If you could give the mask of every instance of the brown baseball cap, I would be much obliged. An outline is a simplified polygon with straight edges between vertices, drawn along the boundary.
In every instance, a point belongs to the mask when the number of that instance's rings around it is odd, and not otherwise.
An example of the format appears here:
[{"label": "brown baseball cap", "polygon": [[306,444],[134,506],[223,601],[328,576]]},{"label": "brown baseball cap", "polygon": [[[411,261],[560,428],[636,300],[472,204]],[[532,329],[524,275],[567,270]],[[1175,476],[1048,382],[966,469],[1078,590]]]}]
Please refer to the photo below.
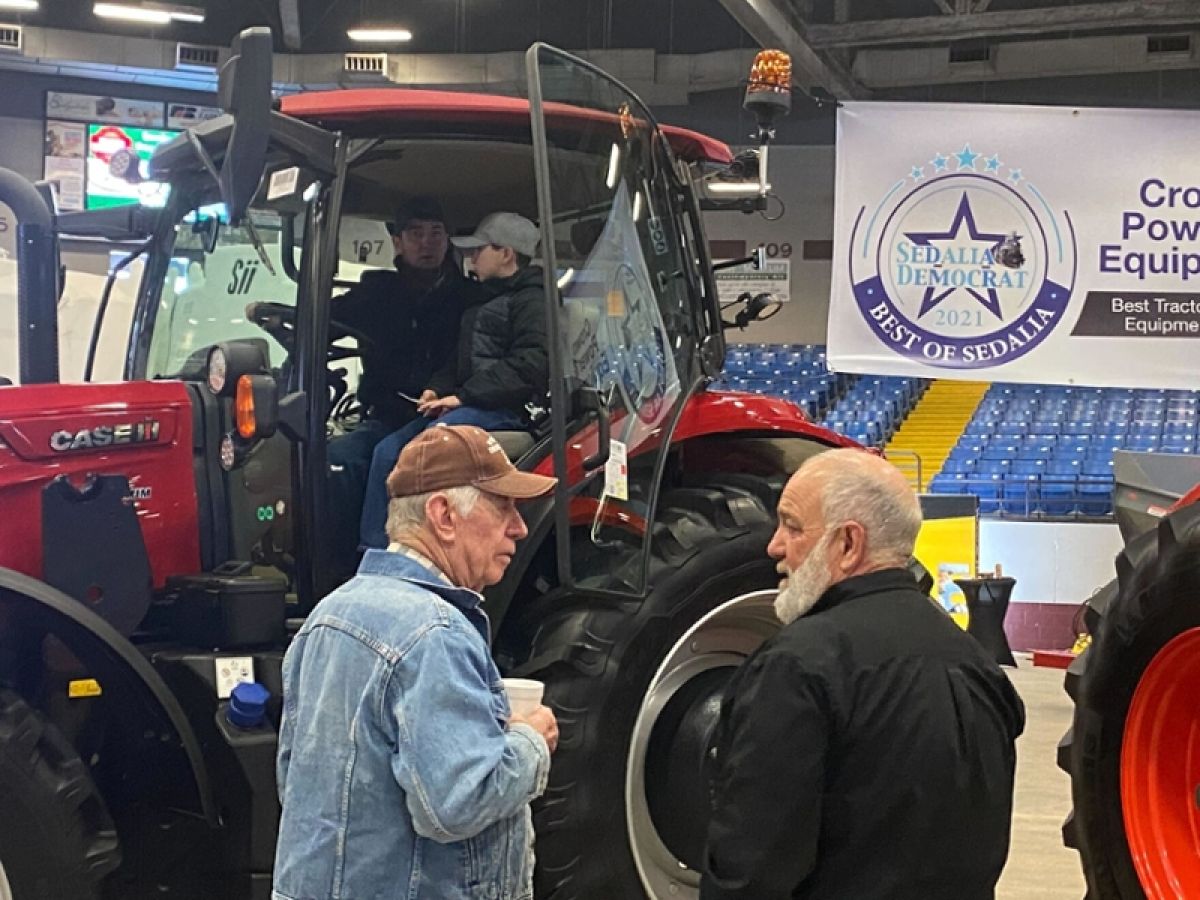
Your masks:
[{"label": "brown baseball cap", "polygon": [[389,497],[405,497],[450,488],[470,485],[494,495],[521,500],[543,496],[555,487],[558,479],[517,470],[494,437],[479,427],[461,425],[434,425],[423,432],[405,446],[387,480]]}]

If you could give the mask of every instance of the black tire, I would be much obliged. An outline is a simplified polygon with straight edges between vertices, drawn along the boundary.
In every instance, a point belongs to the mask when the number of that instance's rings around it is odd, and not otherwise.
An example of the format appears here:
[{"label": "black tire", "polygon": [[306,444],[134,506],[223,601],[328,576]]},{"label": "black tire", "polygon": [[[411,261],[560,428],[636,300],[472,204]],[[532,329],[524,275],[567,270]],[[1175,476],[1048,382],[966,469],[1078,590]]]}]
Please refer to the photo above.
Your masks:
[{"label": "black tire", "polygon": [[65,738],[12,691],[0,690],[0,874],[14,900],[91,900],[96,897],[101,880],[121,863],[116,831],[88,771]]},{"label": "black tire", "polygon": [[[557,714],[561,737],[545,795],[535,806],[538,864],[535,895],[541,900],[632,900],[648,896],[635,864],[626,817],[625,791],[633,728],[649,686],[668,653],[698,620],[733,597],[776,587],[780,576],[764,551],[774,528],[774,511],[782,481],[734,475],[710,477],[701,486],[670,491],[663,496],[654,531],[649,596],[642,602],[575,601],[559,596],[552,607],[543,606],[529,661],[520,671],[547,682],[547,702]],[[690,809],[706,808],[707,792],[695,797],[705,735],[693,735],[689,749],[688,797],[681,798]],[[706,684],[697,678],[694,686],[712,696],[732,671],[732,664],[727,671],[707,673]],[[692,840],[703,832],[705,817],[690,822]],[[686,889],[671,896],[686,897],[694,891]]]},{"label": "black tire", "polygon": [[1063,828],[1064,844],[1079,851],[1088,889],[1087,897],[1096,900],[1141,900],[1146,896],[1136,871],[1128,841],[1121,798],[1121,756],[1127,716],[1136,689],[1151,661],[1173,638],[1200,625],[1200,503],[1180,509],[1162,520],[1156,529],[1133,540],[1117,558],[1117,579],[1088,601],[1087,622],[1093,637],[1093,645],[1072,662],[1066,676],[1064,688],[1075,702],[1074,722],[1058,747],[1058,765],[1071,776],[1073,809]]}]

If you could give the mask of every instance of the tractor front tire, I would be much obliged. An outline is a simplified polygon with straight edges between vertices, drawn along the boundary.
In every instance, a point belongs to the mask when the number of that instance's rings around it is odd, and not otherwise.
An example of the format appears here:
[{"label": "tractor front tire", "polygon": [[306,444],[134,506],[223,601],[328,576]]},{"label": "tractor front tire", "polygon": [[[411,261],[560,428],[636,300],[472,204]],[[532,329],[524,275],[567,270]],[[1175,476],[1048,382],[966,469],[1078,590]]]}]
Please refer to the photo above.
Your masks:
[{"label": "tractor front tire", "polygon": [[535,807],[537,854],[536,896],[541,900],[624,900],[696,897],[707,816],[707,790],[702,771],[707,742],[716,721],[721,690],[739,662],[778,628],[771,601],[780,576],[765,551],[774,528],[774,509],[782,482],[741,475],[716,476],[695,487],[667,491],[661,499],[653,536],[649,594],[644,601],[559,598],[540,612],[530,655],[520,673],[546,681],[546,701],[559,717],[560,737],[546,793]]},{"label": "tractor front tire", "polygon": [[120,864],[120,854],[116,831],[87,769],[67,740],[17,694],[0,688],[0,899],[10,900],[91,900],[96,897],[101,880]]},{"label": "tractor front tire", "polygon": [[1196,704],[1200,683],[1200,503],[1176,511],[1159,522],[1156,529],[1133,540],[1117,558],[1117,580],[1089,601],[1088,620],[1094,643],[1070,665],[1064,687],[1075,702],[1074,722],[1059,746],[1059,765],[1071,775],[1073,810],[1063,829],[1064,843],[1078,850],[1092,900],[1163,900],[1200,895],[1200,862],[1195,835],[1200,832],[1200,718]]}]

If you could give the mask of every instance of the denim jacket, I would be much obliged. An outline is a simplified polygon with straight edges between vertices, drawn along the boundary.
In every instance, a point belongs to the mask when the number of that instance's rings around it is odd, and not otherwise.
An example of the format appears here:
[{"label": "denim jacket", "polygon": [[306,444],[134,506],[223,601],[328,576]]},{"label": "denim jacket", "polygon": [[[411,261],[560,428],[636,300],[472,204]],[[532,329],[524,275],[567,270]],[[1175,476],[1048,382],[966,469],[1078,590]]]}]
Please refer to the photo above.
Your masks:
[{"label": "denim jacket", "polygon": [[528,803],[545,789],[550,756],[544,739],[528,724],[506,724],[511,712],[488,647],[488,623],[476,592],[453,586],[420,560],[403,553],[373,550],[366,553],[356,577],[324,599],[310,615],[287,652],[283,666],[284,702],[277,769],[282,811],[274,873],[273,900],[528,900],[532,897],[533,834]]}]

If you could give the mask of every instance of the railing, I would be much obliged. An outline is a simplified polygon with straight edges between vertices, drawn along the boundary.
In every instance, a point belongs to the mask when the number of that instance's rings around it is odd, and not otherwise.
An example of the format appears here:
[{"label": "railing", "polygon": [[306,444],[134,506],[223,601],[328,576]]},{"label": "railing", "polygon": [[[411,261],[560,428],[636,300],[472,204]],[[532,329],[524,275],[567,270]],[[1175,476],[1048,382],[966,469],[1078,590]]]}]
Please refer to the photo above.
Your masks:
[{"label": "railing", "polygon": [[886,458],[902,472],[913,487],[919,491],[923,489],[924,482],[923,473],[923,461],[920,454],[910,450],[897,449],[885,452]]},{"label": "railing", "polygon": [[[981,515],[1037,519],[1112,519],[1114,481],[1110,479],[1081,480],[1078,476],[1039,475],[1033,478],[1001,479],[970,477],[948,479],[949,483],[960,489],[956,493],[973,494],[979,498]],[[1104,491],[1080,491],[1082,484],[1104,487]],[[945,489],[933,492],[945,494]]]}]

